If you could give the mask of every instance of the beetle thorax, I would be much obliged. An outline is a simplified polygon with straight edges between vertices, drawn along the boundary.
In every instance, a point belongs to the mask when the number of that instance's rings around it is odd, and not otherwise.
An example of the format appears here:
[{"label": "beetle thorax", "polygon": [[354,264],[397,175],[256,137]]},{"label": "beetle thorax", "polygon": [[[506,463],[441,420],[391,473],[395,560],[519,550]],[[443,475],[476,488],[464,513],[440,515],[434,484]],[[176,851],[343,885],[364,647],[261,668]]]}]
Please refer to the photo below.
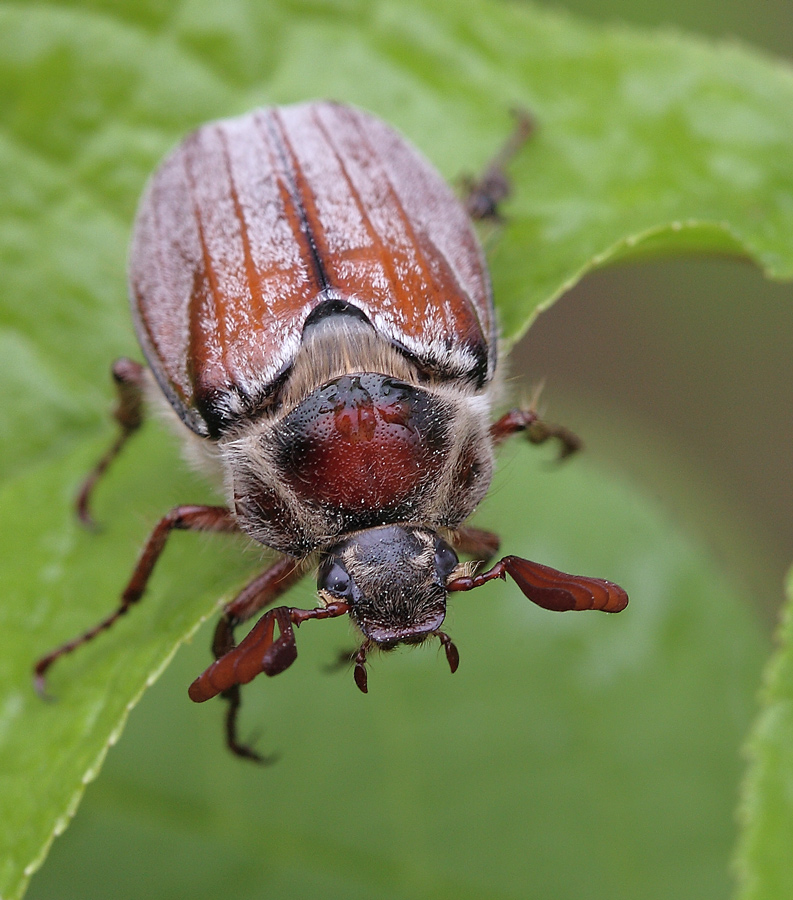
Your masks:
[{"label": "beetle thorax", "polygon": [[485,392],[428,381],[402,356],[366,325],[346,322],[319,329],[305,341],[275,412],[249,424],[222,445],[235,507],[242,528],[259,542],[298,557],[330,545],[349,532],[399,522],[419,523],[431,528],[459,526],[481,499],[489,486],[492,469],[492,453],[488,427],[489,405]]}]

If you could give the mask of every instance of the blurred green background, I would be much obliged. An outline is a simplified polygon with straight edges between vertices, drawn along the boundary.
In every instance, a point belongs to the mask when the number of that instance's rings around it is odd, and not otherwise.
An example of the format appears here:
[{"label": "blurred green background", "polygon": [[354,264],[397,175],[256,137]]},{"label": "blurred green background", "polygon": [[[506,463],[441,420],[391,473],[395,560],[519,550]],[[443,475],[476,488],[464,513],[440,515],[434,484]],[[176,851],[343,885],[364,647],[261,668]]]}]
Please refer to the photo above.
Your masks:
[{"label": "blurred green background", "polygon": [[[584,435],[588,452],[631,475],[658,496],[671,513],[703,538],[746,597],[753,600],[771,628],[783,596],[783,578],[793,558],[793,481],[791,470],[793,421],[793,285],[767,282],[753,266],[738,260],[696,258],[617,267],[590,276],[536,321],[513,355],[513,374],[527,385],[545,379],[544,399],[547,417],[563,421]],[[551,5],[603,22],[618,22],[694,33],[721,40],[749,42],[789,61],[793,55],[793,4],[786,0],[571,0]],[[603,411],[614,427],[602,430]]]}]

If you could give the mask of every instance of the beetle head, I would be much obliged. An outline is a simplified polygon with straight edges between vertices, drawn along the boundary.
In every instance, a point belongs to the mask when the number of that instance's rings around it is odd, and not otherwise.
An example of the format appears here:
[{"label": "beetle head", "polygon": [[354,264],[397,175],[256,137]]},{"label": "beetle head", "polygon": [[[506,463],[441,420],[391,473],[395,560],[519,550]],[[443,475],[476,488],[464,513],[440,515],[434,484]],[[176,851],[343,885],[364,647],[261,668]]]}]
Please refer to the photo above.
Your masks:
[{"label": "beetle head", "polygon": [[447,580],[459,562],[452,547],[431,530],[408,525],[390,525],[357,532],[330,549],[319,566],[318,590],[326,600],[342,600],[350,604],[350,615],[368,640],[388,649],[400,643],[419,643],[437,632],[443,622],[446,610]]}]

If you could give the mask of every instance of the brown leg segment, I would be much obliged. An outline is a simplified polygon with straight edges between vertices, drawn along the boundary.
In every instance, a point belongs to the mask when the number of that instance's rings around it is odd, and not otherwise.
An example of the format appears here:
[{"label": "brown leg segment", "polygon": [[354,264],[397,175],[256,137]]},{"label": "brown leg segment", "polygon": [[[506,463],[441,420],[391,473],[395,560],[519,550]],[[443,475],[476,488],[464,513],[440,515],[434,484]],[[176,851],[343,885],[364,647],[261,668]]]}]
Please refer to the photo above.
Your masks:
[{"label": "brown leg segment", "polygon": [[255,578],[231,601],[225,607],[221,618],[217,624],[214,635],[212,650],[216,659],[222,657],[236,646],[234,635],[235,628],[263,609],[275,603],[278,598],[302,578],[303,573],[298,566],[295,559],[285,556]]},{"label": "brown leg segment", "polygon": [[189,530],[223,532],[235,532],[239,530],[236,520],[230,510],[224,507],[198,506],[177,506],[160,520],[150,535],[128,583],[121,596],[120,602],[116,610],[85,633],[53,650],[37,662],[34,669],[34,684],[38,694],[46,695],[45,677],[48,670],[57,659],[73,651],[109,628],[142,597],[155,565],[163,550],[172,530]]},{"label": "brown leg segment", "polygon": [[468,526],[464,526],[455,530],[451,535],[451,543],[457,551],[470,555],[475,559],[487,562],[498,552],[500,545],[500,537],[494,533],[484,530]]},{"label": "brown leg segment", "polygon": [[527,440],[534,444],[541,444],[553,438],[560,442],[559,460],[564,459],[581,449],[583,445],[581,439],[571,431],[563,426],[543,422],[534,410],[512,409],[491,425],[490,434],[496,446],[509,437],[519,432],[525,432]]},{"label": "brown leg segment", "polygon": [[511,191],[511,185],[505,171],[506,167],[529,138],[534,129],[534,121],[526,110],[515,110],[514,114],[516,121],[514,130],[497,154],[490,162],[479,179],[467,181],[464,185],[466,191],[465,206],[472,219],[479,220],[500,220],[498,205],[508,197]]},{"label": "brown leg segment", "polygon": [[76,509],[78,517],[85,526],[93,528],[95,524],[90,511],[90,502],[95,486],[131,436],[140,428],[144,419],[143,399],[144,367],[128,358],[121,358],[115,362],[112,368],[112,375],[117,392],[118,402],[113,414],[121,429],[119,434],[109,449],[96,464],[83,483],[76,499]]}]

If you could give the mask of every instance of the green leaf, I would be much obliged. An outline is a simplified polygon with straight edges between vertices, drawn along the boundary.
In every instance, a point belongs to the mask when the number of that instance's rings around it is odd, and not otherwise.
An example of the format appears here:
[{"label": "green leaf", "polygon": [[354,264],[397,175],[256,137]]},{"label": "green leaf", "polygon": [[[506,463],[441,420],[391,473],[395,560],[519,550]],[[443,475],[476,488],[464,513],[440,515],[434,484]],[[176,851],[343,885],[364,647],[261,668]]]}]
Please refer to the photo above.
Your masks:
[{"label": "green leaf", "polygon": [[[274,767],[263,770],[241,763],[223,751],[221,705],[192,706],[185,688],[207,662],[210,632],[206,628],[134,716],[70,833],[55,843],[53,858],[34,881],[31,897],[61,900],[149,896],[306,897],[511,897],[528,885],[536,896],[614,898],[725,897],[734,797],[740,766],[737,748],[750,719],[764,644],[749,611],[698,552],[674,535],[655,509],[581,460],[550,472],[541,452],[524,445],[509,449],[478,524],[500,527],[508,551],[621,581],[632,592],[631,606],[621,615],[547,613],[528,604],[513,585],[499,584],[453,599],[447,626],[461,652],[461,667],[453,677],[435,645],[384,654],[372,661],[368,696],[359,694],[349,672],[322,671],[352,639],[346,622],[309,623],[300,630],[298,664],[275,680],[260,679],[246,691],[243,733],[259,734],[261,749],[281,755]],[[184,619],[197,615],[191,589],[208,584],[210,592],[240,569],[208,535],[205,554],[197,552],[195,535],[185,535],[169,550],[146,602],[117,631],[60,666],[51,681],[68,721],[30,695],[19,700],[34,747],[51,743],[85,753],[94,718],[112,721],[131,694],[134,670],[155,668]],[[106,535],[86,541],[78,579],[110,553],[112,579],[123,580],[134,552],[133,540],[117,541],[121,501]],[[109,583],[95,603],[61,608],[62,633],[70,634],[100,614],[114,588]],[[118,497],[129,497],[157,451],[152,442],[129,453]],[[35,800],[64,791],[64,773],[35,769]],[[17,827],[31,813],[28,806],[11,821]],[[149,636],[144,658],[140,634]]]},{"label": "green leaf", "polygon": [[780,629],[779,645],[767,669],[762,700],[762,710],[753,727],[747,749],[749,767],[742,791],[741,819],[744,826],[737,854],[736,867],[739,883],[738,900],[773,900],[793,894],[793,875],[789,862],[789,840],[793,830],[793,573],[788,584],[788,602]]},{"label": "green leaf", "polygon": [[[746,254],[777,279],[793,276],[793,76],[781,65],[739,48],[586,25],[535,9],[485,2],[185,2],[175,8],[150,0],[0,6],[0,258],[5,286],[0,300],[0,432],[3,594],[0,609],[0,897],[14,899],[66,823],[140,696],[199,623],[262,563],[231,538],[174,537],[143,604],[110,632],[52,670],[53,704],[35,698],[28,678],[34,658],[108,614],[148,529],[169,505],[212,497],[181,466],[171,442],[151,426],[99,489],[100,535],[84,534],[74,523],[70,502],[82,475],[109,440],[107,368],[116,354],[137,352],[124,303],[126,246],[137,197],[159,158],[185,133],[204,120],[271,103],[327,96],[363,105],[403,130],[451,178],[479,170],[509,132],[509,106],[531,109],[539,130],[512,167],[515,185],[505,227],[490,248],[500,316],[510,338],[591,267],[638,255],[701,251]],[[258,773],[214,753],[219,710],[192,707],[181,692],[208,655],[196,652],[181,673],[176,701],[151,722],[152,729],[101,794],[93,834],[142,837],[163,867],[157,878],[208,895],[238,875],[240,894],[260,895],[263,864],[273,895],[370,894],[383,884],[407,896],[567,896],[723,896],[737,740],[746,723],[760,650],[758,630],[709,566],[635,497],[582,464],[552,477],[523,471],[523,457],[506,469],[479,521],[499,526],[510,549],[556,565],[623,579],[634,597],[630,611],[617,618],[541,616],[503,586],[456,603],[452,623],[465,663],[450,680],[427,650],[391,656],[375,666],[378,691],[366,699],[314,670],[346,641],[342,622],[300,630],[301,667],[252,692],[248,720],[272,723],[265,738],[284,750],[280,769]],[[69,875],[75,897],[169,893],[127,878],[114,892],[81,880],[100,869],[97,859]],[[45,881],[40,893],[68,897],[69,883]],[[310,603],[306,585],[292,599]]]}]

